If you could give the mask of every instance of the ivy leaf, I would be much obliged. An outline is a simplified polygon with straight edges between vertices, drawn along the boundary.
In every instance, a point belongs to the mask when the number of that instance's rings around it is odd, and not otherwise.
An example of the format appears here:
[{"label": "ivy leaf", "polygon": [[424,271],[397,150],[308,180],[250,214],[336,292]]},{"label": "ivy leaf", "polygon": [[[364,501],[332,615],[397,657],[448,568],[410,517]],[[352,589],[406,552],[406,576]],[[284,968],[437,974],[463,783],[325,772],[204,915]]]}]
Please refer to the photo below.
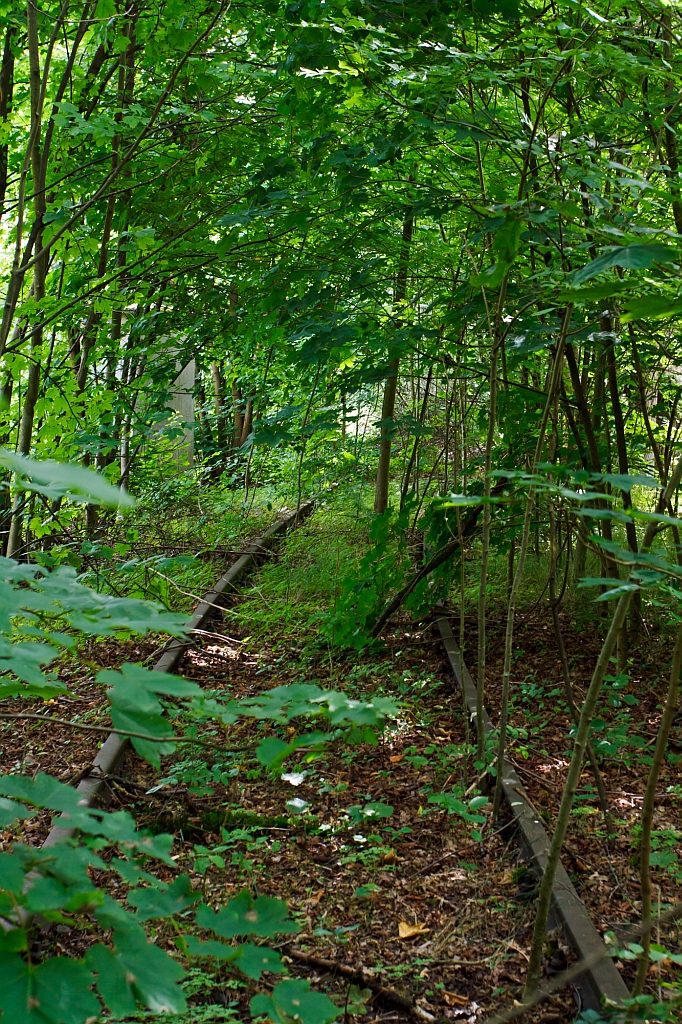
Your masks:
[{"label": "ivy leaf", "polygon": [[334,1003],[321,993],[309,991],[310,982],[302,980],[287,980],[277,985],[271,995],[260,994],[253,997],[250,1004],[252,1016],[266,1016],[275,1024],[291,1024],[292,1020],[304,1024],[326,1024],[340,1015],[341,1011]]},{"label": "ivy leaf", "polygon": [[288,908],[284,901],[268,897],[259,897],[254,900],[247,890],[243,890],[239,895],[216,913],[204,904],[197,909],[196,921],[199,926],[210,929],[225,939],[243,935],[254,935],[269,937],[279,933],[291,934],[300,931],[300,926],[288,919]]},{"label": "ivy leaf", "polygon": [[186,910],[190,907],[200,898],[198,894],[191,893],[191,883],[188,875],[179,875],[164,892],[156,888],[150,887],[131,890],[128,895],[127,902],[137,908],[137,919],[142,921],[173,916]]}]

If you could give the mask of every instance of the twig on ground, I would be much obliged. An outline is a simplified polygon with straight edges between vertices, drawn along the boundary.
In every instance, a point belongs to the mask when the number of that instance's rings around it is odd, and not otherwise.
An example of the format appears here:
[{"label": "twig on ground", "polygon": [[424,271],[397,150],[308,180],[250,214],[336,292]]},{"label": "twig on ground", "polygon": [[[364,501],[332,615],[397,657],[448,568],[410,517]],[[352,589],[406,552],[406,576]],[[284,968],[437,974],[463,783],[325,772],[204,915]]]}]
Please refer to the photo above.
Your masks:
[{"label": "twig on ground", "polygon": [[[482,1024],[506,1024],[520,1017],[544,1000],[557,992],[591,970],[603,960],[610,958],[609,950],[605,946],[588,957],[579,961],[546,985],[538,989],[528,1001],[518,1004],[503,1012],[486,1019]],[[682,902],[676,904],[668,911],[660,917],[660,924],[667,924],[682,916]],[[645,929],[641,927],[629,931],[628,938],[633,940],[639,937],[644,933]],[[652,921],[648,930],[659,923]]]},{"label": "twig on ground", "polygon": [[432,1024],[442,1019],[428,1012],[394,990],[383,986],[362,970],[348,965],[312,954],[307,953],[295,947],[289,947],[286,951],[286,955],[301,962],[309,964],[331,972],[340,974],[347,978],[372,990],[375,994],[388,1002],[392,1003],[411,1015],[422,1021]]},{"label": "twig on ground", "polygon": [[225,635],[196,628],[189,631],[191,633],[203,636],[221,641],[225,641],[236,644],[243,645],[246,641],[241,640]]},{"label": "twig on ground", "polygon": [[34,713],[0,713],[0,719],[33,720],[48,724],[64,726],[78,730],[119,735],[128,738],[135,738],[154,743],[162,743],[169,742],[176,743],[193,744],[222,752],[240,752],[242,748],[234,747],[228,747],[191,737],[183,737],[172,734],[161,736],[152,736],[145,734],[118,729],[108,726],[95,726],[47,716]]}]

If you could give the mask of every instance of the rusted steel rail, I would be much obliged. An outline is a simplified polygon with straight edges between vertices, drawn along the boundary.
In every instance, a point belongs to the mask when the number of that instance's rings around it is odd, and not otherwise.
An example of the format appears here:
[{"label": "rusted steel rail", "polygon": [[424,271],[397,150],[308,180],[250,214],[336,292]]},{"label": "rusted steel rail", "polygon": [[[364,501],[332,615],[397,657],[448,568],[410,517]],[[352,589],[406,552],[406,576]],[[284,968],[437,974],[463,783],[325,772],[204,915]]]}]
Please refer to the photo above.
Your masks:
[{"label": "rusted steel rail", "polygon": [[[236,584],[253,569],[257,566],[259,557],[269,551],[278,537],[312,512],[316,502],[311,500],[301,504],[299,508],[276,522],[259,538],[251,542],[241,555],[197,605],[193,615],[187,624],[187,633],[201,629],[215,612],[222,598],[236,590]],[[93,760],[90,772],[76,787],[81,799],[82,806],[92,806],[99,802],[107,802],[108,777],[117,774],[130,748],[130,741],[124,736],[117,733],[110,733]],[[173,638],[167,643],[163,652],[153,667],[154,671],[170,673],[174,671],[191,642],[182,638]],[[54,825],[42,846],[48,847],[72,835],[74,830]]]},{"label": "rusted steel rail", "polygon": [[[568,943],[580,961],[600,953],[604,954],[600,961],[587,969],[576,983],[584,1008],[599,1010],[604,1004],[619,1005],[629,997],[629,992],[614,963],[605,951],[604,944],[565,869],[560,862],[557,870],[553,890],[553,913],[550,928],[561,926]],[[512,764],[505,760],[502,784],[503,795],[517,825],[519,838],[524,853],[541,871],[545,868],[550,840],[532,805]],[[437,623],[455,678],[464,696],[470,717],[475,723],[477,688],[464,664],[448,618],[442,615]],[[495,729],[489,716],[484,712],[484,726],[487,734]]]}]

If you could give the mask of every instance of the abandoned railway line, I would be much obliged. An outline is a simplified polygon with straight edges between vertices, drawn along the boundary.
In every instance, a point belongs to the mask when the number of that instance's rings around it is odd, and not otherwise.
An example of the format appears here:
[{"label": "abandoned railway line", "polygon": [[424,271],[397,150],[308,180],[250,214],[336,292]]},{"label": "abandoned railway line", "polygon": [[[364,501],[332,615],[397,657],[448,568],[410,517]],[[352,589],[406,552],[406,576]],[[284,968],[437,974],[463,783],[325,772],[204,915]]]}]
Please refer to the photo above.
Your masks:
[{"label": "abandoned railway line", "polygon": [[[501,829],[487,824],[481,844],[463,840],[446,820],[435,827],[428,817],[415,828],[423,809],[420,791],[409,778],[399,782],[391,797],[401,822],[410,822],[403,837],[397,835],[373,864],[348,853],[347,842],[325,842],[324,819],[338,823],[339,804],[309,801],[317,820],[316,838],[303,836],[291,818],[282,817],[282,783],[266,777],[242,788],[236,805],[234,786],[218,786],[210,797],[192,796],[190,786],[158,787],[158,777],[138,757],[129,755],[129,742],[119,731],[111,733],[89,764],[77,772],[76,787],[84,805],[134,806],[137,820],[148,827],[181,825],[182,863],[200,839],[219,838],[223,828],[246,823],[246,849],[259,837],[282,835],[292,848],[286,874],[298,873],[293,902],[301,905],[300,890],[317,873],[320,889],[301,904],[319,910],[328,895],[330,867],[348,873],[351,892],[368,904],[363,923],[350,926],[350,946],[341,929],[336,943],[315,935],[330,930],[309,925],[303,950],[300,941],[289,951],[293,970],[323,972],[337,988],[347,978],[372,993],[369,1005],[392,1007],[393,1012],[431,1022],[466,1007],[475,1020],[482,1012],[499,1010],[499,996],[491,1001],[476,991],[487,965],[496,977],[520,980],[520,974],[503,966],[517,961],[522,970],[525,953],[518,939],[487,938],[489,952],[481,957],[463,956],[457,913],[450,915],[461,899],[475,908],[476,928],[485,933],[488,902],[504,894],[495,881],[519,873],[523,862],[541,872],[548,843],[546,832],[512,764],[507,761],[503,788],[509,822]],[[313,501],[277,521],[263,536],[247,545],[240,556],[198,604],[188,624],[186,638],[171,639],[153,666],[155,671],[172,672],[215,686],[227,668],[224,685],[237,689],[246,684],[248,693],[264,684],[250,674],[256,665],[264,678],[278,679],[259,651],[250,663],[235,653],[236,637],[226,637],[221,619],[225,598],[240,600],[238,587],[263,565],[274,543],[313,514]],[[565,869],[561,867],[555,880],[551,934],[560,927],[569,961],[591,964],[566,992],[555,995],[549,1011],[540,1006],[538,1020],[553,1019],[552,1014],[574,1015],[577,1007],[595,1009],[627,1000],[628,990]],[[379,783],[387,764],[396,774],[412,760],[416,772],[422,751],[440,743],[445,748],[463,740],[462,721],[452,722],[453,710],[438,692],[449,688],[441,660],[437,664],[438,685],[430,694],[432,724],[426,730],[409,717],[396,733],[390,726],[376,749],[359,756],[357,785],[336,756],[327,759],[340,787],[351,792],[364,784],[365,798],[383,796]],[[428,901],[444,909],[439,930],[429,922],[415,924],[410,947],[399,933],[396,953],[378,969],[366,955],[375,916],[387,915],[408,927],[410,914],[417,920],[425,897],[419,890],[425,877],[428,882]],[[458,651],[448,619],[441,615],[435,622],[450,668],[475,719],[476,689]],[[472,889],[461,870],[452,870],[452,862],[469,858],[484,871],[497,871],[482,901],[480,884]],[[394,650],[402,631],[413,661],[434,665],[436,635],[413,642],[401,627],[390,642]],[[532,904],[532,897],[505,903],[506,927],[523,934]],[[263,866],[268,874],[257,885],[277,888],[280,857],[275,852]],[[45,849],[73,834],[57,821],[41,843]],[[422,979],[437,970],[446,979],[426,997]],[[250,884],[250,876],[236,870],[228,885]],[[252,731],[248,730],[234,747],[246,751]],[[406,961],[406,970],[395,973],[389,960]],[[192,633],[201,638],[207,649],[191,642]],[[416,952],[422,954],[415,968],[408,967]],[[486,730],[493,731],[493,723],[486,717]],[[379,929],[386,944],[383,920]],[[438,991],[446,1002],[438,1006]],[[436,932],[436,939],[419,940]],[[386,664],[385,652],[377,657]]]}]

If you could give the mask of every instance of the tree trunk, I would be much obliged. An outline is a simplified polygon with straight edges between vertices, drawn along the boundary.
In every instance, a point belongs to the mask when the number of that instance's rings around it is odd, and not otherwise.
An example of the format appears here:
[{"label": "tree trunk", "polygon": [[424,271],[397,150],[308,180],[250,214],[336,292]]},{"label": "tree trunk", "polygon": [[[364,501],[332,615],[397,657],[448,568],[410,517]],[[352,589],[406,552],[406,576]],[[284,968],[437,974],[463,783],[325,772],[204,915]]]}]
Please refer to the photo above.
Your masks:
[{"label": "tree trunk", "polygon": [[253,398],[249,398],[246,403],[245,411],[241,435],[239,442],[240,447],[244,445],[252,431],[253,423]]},{"label": "tree trunk", "polygon": [[225,417],[222,374],[219,364],[213,360],[210,365],[213,386],[214,408],[216,423],[216,434],[219,453],[223,458],[228,446],[225,429]]},{"label": "tree trunk", "polygon": [[237,387],[236,382],[233,382],[232,387],[233,421],[232,444],[232,448],[238,448],[241,442],[241,438],[243,430],[244,420],[242,412],[243,402],[243,398],[241,389]]},{"label": "tree trunk", "polygon": [[[42,248],[42,221],[45,210],[45,194],[41,172],[41,77],[39,57],[37,10],[32,0],[27,1],[27,34],[29,58],[29,86],[31,113],[31,129],[34,140],[31,157],[33,183],[35,223],[39,226],[35,244],[38,251]],[[38,309],[31,335],[30,358],[27,385],[19,430],[18,453],[28,455],[31,449],[35,412],[40,387],[42,334],[41,318],[42,314]],[[23,498],[18,494],[15,500],[7,547],[8,558],[13,556],[21,550],[22,512]],[[35,260],[32,291],[37,305],[45,298],[45,286],[47,254]]]},{"label": "tree trunk", "polygon": [[[393,432],[393,424],[399,367],[399,356],[393,356],[389,361],[387,378],[385,383],[382,405],[379,461],[375,489],[374,512],[380,514],[386,510],[388,503],[391,452]],[[409,248],[412,240],[413,228],[413,214],[411,208],[405,214],[402,233],[402,245],[395,292],[395,306],[399,308],[398,304],[404,302],[406,297]],[[395,325],[396,330],[400,329],[402,322],[399,318]]]},{"label": "tree trunk", "polygon": [[[6,31],[0,76],[0,120],[5,121],[11,112],[13,99],[14,71],[14,56],[12,50],[12,41],[16,34],[16,27],[10,24]],[[3,215],[8,179],[8,156],[9,142],[0,147],[0,220]]]}]

